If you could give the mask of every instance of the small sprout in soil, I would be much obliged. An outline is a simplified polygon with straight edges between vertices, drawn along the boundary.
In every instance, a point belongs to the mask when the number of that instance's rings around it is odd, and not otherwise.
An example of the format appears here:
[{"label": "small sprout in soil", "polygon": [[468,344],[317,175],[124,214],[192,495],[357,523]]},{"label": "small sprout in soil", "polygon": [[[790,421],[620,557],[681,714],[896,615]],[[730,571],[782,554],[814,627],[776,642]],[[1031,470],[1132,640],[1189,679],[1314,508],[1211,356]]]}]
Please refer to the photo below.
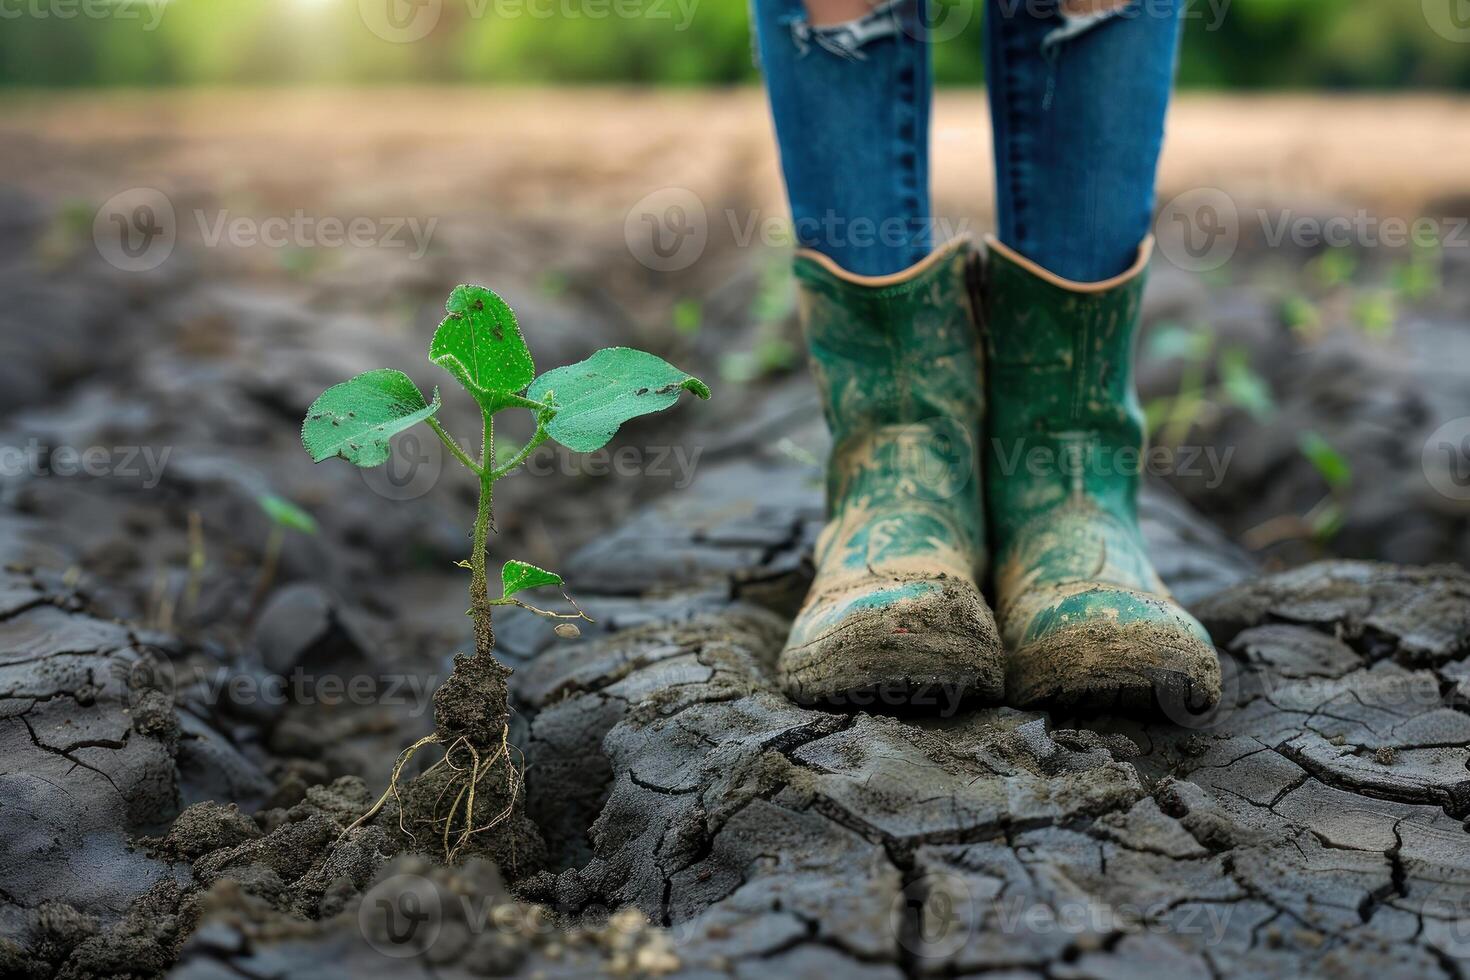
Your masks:
[{"label": "small sprout in soil", "polygon": [[1329,289],[1344,285],[1351,281],[1357,271],[1359,261],[1350,248],[1343,246],[1328,249],[1308,264],[1311,273],[1322,287]]},{"label": "small sprout in soil", "polygon": [[278,495],[266,492],[256,496],[256,503],[270,520],[272,526],[264,548],[260,571],[253,591],[250,606],[251,619],[258,612],[275,579],[286,532],[291,531],[313,536],[319,532],[318,524],[312,516],[290,501]]},{"label": "small sprout in soil", "polygon": [[1354,321],[1366,335],[1380,339],[1391,337],[1394,332],[1397,316],[1393,295],[1386,291],[1371,291],[1358,298],[1354,304],[1352,312]]},{"label": "small sprout in soil", "polygon": [[1306,341],[1313,341],[1321,337],[1323,329],[1322,315],[1319,308],[1312,300],[1299,294],[1293,294],[1282,300],[1280,311],[1282,322],[1296,336]]},{"label": "small sprout in soil", "polygon": [[1340,532],[1345,522],[1353,476],[1351,463],[1341,452],[1317,432],[1308,430],[1298,436],[1298,449],[1328,487],[1328,492],[1303,515],[1285,514],[1270,519],[1244,532],[1243,539],[1248,547],[1259,550],[1286,540],[1307,540],[1323,548]]},{"label": "small sprout in soil", "polygon": [[[482,286],[456,286],[446,304],[447,315],[430,341],[428,359],[451,374],[479,405],[482,427],[478,454],[463,447],[436,419],[442,403],[437,388],[428,401],[408,375],[393,369],[372,370],[328,389],[309,407],[302,429],[303,444],[315,462],[338,456],[362,468],[386,463],[393,436],[423,422],[480,484],[469,559],[459,564],[470,572],[469,609],[475,640],[475,656],[456,655],[454,671],[434,696],[436,730],[401,753],[383,797],[342,836],[376,816],[391,798],[397,802],[399,829],[416,841],[414,827],[430,830],[448,863],[479,842],[482,835],[514,818],[520,805],[521,777],[508,736],[507,669],[494,660],[493,609],[513,605],[554,622],[555,634],[569,639],[581,634],[574,620],[591,621],[566,592],[562,575],[515,559],[502,565],[500,596],[490,596],[487,545],[493,526],[493,484],[517,469],[539,445],[551,439],[576,452],[592,452],[608,444],[624,421],[672,407],[686,390],[705,400],[711,395],[705,383],[649,353],[621,347],[600,350],[581,362],[538,375],[513,311],[500,296]],[[527,442],[497,456],[494,417],[506,409],[531,412],[535,431]],[[433,744],[444,746],[444,755],[399,792],[403,770],[417,751]],[[547,586],[559,589],[571,611],[559,612],[532,605],[520,594]],[[514,862],[514,829],[510,828],[511,857]]]}]

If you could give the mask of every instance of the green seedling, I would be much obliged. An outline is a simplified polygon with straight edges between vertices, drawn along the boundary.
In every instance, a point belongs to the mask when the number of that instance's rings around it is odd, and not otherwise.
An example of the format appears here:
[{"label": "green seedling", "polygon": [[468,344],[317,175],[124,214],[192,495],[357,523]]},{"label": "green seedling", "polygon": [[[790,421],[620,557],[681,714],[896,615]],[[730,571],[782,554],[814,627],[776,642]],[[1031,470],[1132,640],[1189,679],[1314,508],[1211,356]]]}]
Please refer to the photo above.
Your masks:
[{"label": "green seedling", "polygon": [[789,263],[782,253],[772,253],[773,257],[764,267],[748,312],[755,323],[754,342],[751,350],[728,353],[720,362],[721,378],[732,383],[746,384],[791,370],[799,361],[799,351],[785,335],[784,324],[795,308],[796,290]]},{"label": "green seedling", "polygon": [[[600,350],[581,362],[538,375],[513,311],[498,294],[477,285],[455,287],[446,304],[447,315],[429,343],[428,360],[447,371],[474,399],[482,419],[479,453],[468,452],[436,419],[442,405],[437,387],[428,401],[408,375],[393,369],[372,370],[326,390],[309,408],[302,429],[303,444],[315,462],[339,457],[360,467],[375,467],[388,461],[392,436],[425,423],[478,484],[479,494],[468,559],[460,564],[470,572],[468,613],[473,625],[475,655],[455,657],[455,671],[435,695],[437,731],[406,749],[395,766],[387,792],[348,832],[372,817],[398,792],[398,780],[413,753],[428,744],[444,744],[446,754],[414,781],[433,779],[420,796],[433,798],[420,819],[442,840],[445,860],[450,862],[473,838],[512,818],[521,780],[511,757],[504,692],[505,669],[493,660],[493,610],[514,605],[565,627],[589,618],[565,594],[572,611],[559,612],[533,606],[521,594],[542,587],[565,588],[561,575],[514,559],[501,568],[499,597],[490,596],[487,545],[493,525],[493,484],[515,471],[543,443],[551,439],[576,452],[592,452],[606,445],[625,421],[672,407],[686,390],[705,400],[711,395],[705,383],[649,353],[618,347]],[[506,411],[525,411],[534,419],[534,434],[502,462],[496,457],[495,416]],[[411,837],[404,811],[414,804],[399,800],[399,827]],[[480,785],[498,766],[505,768],[502,784]],[[575,635],[575,629],[558,629],[558,636]]]},{"label": "green seedling", "polygon": [[1258,422],[1267,423],[1274,417],[1276,406],[1269,384],[1251,365],[1249,351],[1242,347],[1229,347],[1220,352],[1218,366],[1221,390],[1226,401],[1233,405],[1246,411]]},{"label": "green seedling", "polygon": [[250,606],[251,618],[258,611],[274,581],[287,532],[292,531],[313,537],[319,532],[318,524],[312,516],[290,501],[275,494],[266,492],[256,496],[256,503],[271,521],[271,529],[265,545],[260,569],[252,595]]},{"label": "green seedling", "polygon": [[1284,325],[1298,338],[1307,341],[1319,339],[1323,331],[1323,324],[1320,309],[1312,300],[1299,294],[1292,294],[1283,299],[1280,309],[1281,318]]},{"label": "green seedling", "polygon": [[207,561],[202,517],[199,511],[191,509],[187,514],[188,555],[181,597],[170,586],[170,576],[166,570],[160,570],[155,580],[150,606],[153,611],[149,620],[159,630],[169,632],[188,624],[196,612],[202,588]]},{"label": "green seedling", "polygon": [[[1227,347],[1217,352],[1215,337],[1208,326],[1187,327],[1176,324],[1166,324],[1159,327],[1149,338],[1146,354],[1153,359],[1182,361],[1177,394],[1152,399],[1145,407],[1146,424],[1161,443],[1171,445],[1181,445],[1194,427],[1217,413],[1222,406],[1233,406],[1244,410],[1260,423],[1269,422],[1275,413],[1275,403],[1268,383],[1251,366],[1248,351],[1240,347]],[[1218,384],[1207,384],[1211,361],[1217,362]]]},{"label": "green seedling", "polygon": [[1425,233],[1414,235],[1409,260],[1396,268],[1393,273],[1393,286],[1397,294],[1407,302],[1417,302],[1436,296],[1442,290],[1442,246],[1434,234]]},{"label": "green seedling", "polygon": [[1350,283],[1358,268],[1358,259],[1348,247],[1334,247],[1326,250],[1308,264],[1311,273],[1319,285],[1330,289]]},{"label": "green seedling", "polygon": [[684,336],[693,337],[698,335],[703,323],[703,307],[698,299],[689,298],[680,300],[674,304],[671,313],[672,322],[676,332]]},{"label": "green seedling", "polygon": [[1164,324],[1149,337],[1147,353],[1153,359],[1182,361],[1178,390],[1174,395],[1153,399],[1145,407],[1146,424],[1158,440],[1166,444],[1181,444],[1194,426],[1201,421],[1211,408],[1206,381],[1209,362],[1215,347],[1214,335],[1207,325],[1184,326],[1179,324]]},{"label": "green seedling", "polygon": [[1362,331],[1369,336],[1380,339],[1390,337],[1394,331],[1397,315],[1392,294],[1385,291],[1375,291],[1366,294],[1358,298],[1353,307],[1353,318]]},{"label": "green seedling", "polygon": [[1319,548],[1328,544],[1341,529],[1345,521],[1347,501],[1352,482],[1352,468],[1348,458],[1316,431],[1306,430],[1298,435],[1298,450],[1311,465],[1328,488],[1328,492],[1303,515],[1285,514],[1274,517],[1244,532],[1243,539],[1249,547],[1259,550],[1284,541],[1307,540],[1315,543]]},{"label": "green seedling", "polygon": [[1346,497],[1352,484],[1352,467],[1344,455],[1317,432],[1307,431],[1300,436],[1299,449],[1328,486],[1328,494],[1311,509],[1304,519],[1312,537],[1321,544],[1327,543],[1340,531],[1345,519]]}]

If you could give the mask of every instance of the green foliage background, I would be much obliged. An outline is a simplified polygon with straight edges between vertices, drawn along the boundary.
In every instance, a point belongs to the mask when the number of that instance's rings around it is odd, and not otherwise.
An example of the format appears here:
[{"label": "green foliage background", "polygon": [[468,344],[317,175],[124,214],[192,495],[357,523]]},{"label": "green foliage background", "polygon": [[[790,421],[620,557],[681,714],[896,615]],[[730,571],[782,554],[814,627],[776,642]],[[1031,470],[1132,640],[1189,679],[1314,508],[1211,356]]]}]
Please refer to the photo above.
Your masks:
[{"label": "green foliage background", "polygon": [[[418,43],[393,44],[367,30],[355,0],[0,0],[0,86],[162,86],[244,84],[560,83],[729,84],[753,80],[745,0],[617,0],[642,16],[593,16],[615,0],[446,0],[436,30]],[[1448,41],[1431,30],[1424,13],[1425,3],[1461,3],[1465,0],[1194,0],[1188,14],[1180,84],[1216,88],[1470,88],[1470,44]],[[935,51],[939,83],[976,84],[982,77],[980,0],[933,0],[969,17],[969,27]]]}]

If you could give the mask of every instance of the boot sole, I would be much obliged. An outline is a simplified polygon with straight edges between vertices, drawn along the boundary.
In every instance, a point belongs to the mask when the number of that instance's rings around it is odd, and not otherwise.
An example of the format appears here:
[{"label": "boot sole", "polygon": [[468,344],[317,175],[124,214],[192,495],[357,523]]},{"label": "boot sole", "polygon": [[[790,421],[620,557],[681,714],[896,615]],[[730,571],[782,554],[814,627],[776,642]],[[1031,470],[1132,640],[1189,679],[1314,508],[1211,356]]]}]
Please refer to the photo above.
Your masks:
[{"label": "boot sole", "polygon": [[1115,623],[1093,622],[1059,631],[1009,654],[1006,685],[1011,703],[1019,708],[1047,707],[1085,714],[1105,712],[1163,717],[1187,727],[1197,727],[1221,699],[1221,671],[1216,649],[1185,630],[1152,622]]}]

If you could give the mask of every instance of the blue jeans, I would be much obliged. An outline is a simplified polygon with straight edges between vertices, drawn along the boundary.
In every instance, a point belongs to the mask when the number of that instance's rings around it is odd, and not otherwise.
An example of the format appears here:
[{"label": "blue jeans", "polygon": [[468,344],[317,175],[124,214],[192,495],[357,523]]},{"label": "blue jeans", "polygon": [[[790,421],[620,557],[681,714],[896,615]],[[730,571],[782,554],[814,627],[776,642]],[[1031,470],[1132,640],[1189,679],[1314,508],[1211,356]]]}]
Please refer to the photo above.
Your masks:
[{"label": "blue jeans", "polygon": [[[1063,278],[1100,281],[1126,270],[1149,229],[1164,119],[1176,64],[1181,0],[1150,0],[1098,18],[1065,18],[1056,0],[989,0],[985,5],[985,58],[993,130],[998,236],[1005,244]],[[927,254],[936,242],[929,198],[930,37],[943,37],[953,20],[930,21],[924,0],[888,0],[859,21],[833,27],[810,27],[802,0],[753,0],[753,18],[797,240],[855,273],[875,276],[903,270]],[[949,19],[971,8],[945,8]]]}]

